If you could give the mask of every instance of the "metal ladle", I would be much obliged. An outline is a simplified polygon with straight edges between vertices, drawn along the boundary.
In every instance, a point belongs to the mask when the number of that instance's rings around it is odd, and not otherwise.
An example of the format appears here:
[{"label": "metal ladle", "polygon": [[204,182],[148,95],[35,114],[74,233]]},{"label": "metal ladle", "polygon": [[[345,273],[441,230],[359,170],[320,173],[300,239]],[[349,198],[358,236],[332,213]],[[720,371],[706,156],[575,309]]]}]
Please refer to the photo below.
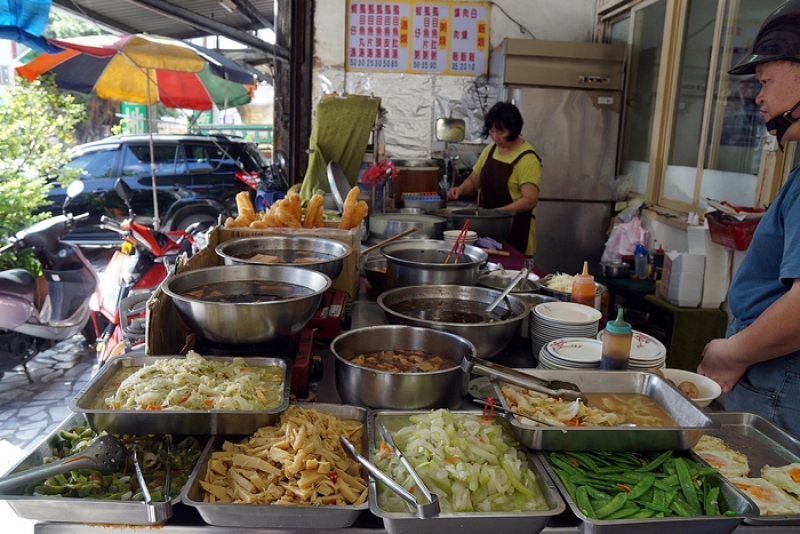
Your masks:
[{"label": "metal ladle", "polygon": [[[340,441],[345,449],[351,456],[368,470],[370,474],[383,483],[407,502],[415,508],[417,517],[422,519],[438,517],[440,510],[438,495],[428,492],[433,499],[427,503],[420,503],[417,498],[383,472],[376,466],[358,453],[352,443],[343,436],[340,436]],[[422,491],[427,493],[427,488]]]},{"label": "metal ladle", "polygon": [[33,468],[4,477],[0,481],[0,493],[5,493],[9,490],[52,477],[65,472],[82,469],[93,469],[105,474],[109,474],[122,471],[126,465],[127,450],[124,444],[117,438],[110,435],[99,437],[81,452],[60,460],[38,467]]},{"label": "metal ladle", "polygon": [[510,282],[501,292],[484,310],[487,313],[492,312],[496,307],[513,289],[520,281],[526,278],[530,272],[530,268],[526,265]]}]

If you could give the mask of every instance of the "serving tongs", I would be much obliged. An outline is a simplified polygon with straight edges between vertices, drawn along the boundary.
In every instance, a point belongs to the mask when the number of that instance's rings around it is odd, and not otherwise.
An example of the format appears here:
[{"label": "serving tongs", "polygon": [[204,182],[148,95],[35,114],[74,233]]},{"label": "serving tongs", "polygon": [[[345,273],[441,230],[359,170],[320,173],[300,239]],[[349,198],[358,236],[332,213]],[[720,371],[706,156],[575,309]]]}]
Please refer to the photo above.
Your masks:
[{"label": "serving tongs", "polygon": [[584,405],[588,405],[588,399],[580,390],[576,384],[569,382],[556,380],[546,381],[529,374],[520,372],[515,369],[484,360],[469,354],[465,354],[461,366],[462,370],[466,373],[472,373],[494,379],[544,394],[550,397],[557,398],[567,401],[581,401]]},{"label": "serving tongs", "polygon": [[111,474],[123,470],[126,464],[127,450],[124,444],[116,437],[109,435],[99,437],[79,453],[70,456],[54,462],[0,478],[0,493],[4,493],[12,489],[50,478],[59,474],[75,470],[88,469],[96,470],[104,474]]},{"label": "serving tongs", "polygon": [[157,502],[153,501],[140,464],[138,460],[136,448],[134,449],[132,457],[138,483],[142,492],[147,513],[147,518],[150,523],[163,523],[172,516],[171,485],[171,457],[169,443],[167,439],[167,453],[164,467],[165,471],[165,477],[163,495],[164,500]]},{"label": "serving tongs", "polygon": [[[351,456],[368,470],[370,474],[382,482],[409,504],[415,508],[417,517],[421,519],[433,518],[438,516],[440,511],[439,499],[436,494],[430,492],[416,471],[394,445],[393,441],[384,440],[398,456],[401,462],[406,468],[428,501],[427,503],[422,503],[412,494],[391,478],[366,458],[358,453],[352,443],[343,436],[340,436],[340,441],[345,449]],[[380,431],[383,437],[386,428]]]}]

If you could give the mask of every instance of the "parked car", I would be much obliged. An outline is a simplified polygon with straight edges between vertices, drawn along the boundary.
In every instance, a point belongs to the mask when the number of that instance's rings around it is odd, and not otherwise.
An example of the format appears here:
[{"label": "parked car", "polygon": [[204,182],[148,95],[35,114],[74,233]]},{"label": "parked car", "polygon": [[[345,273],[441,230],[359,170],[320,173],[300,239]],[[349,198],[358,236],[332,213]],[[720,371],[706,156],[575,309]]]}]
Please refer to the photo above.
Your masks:
[{"label": "parked car", "polygon": [[[155,158],[156,185],[161,231],[208,228],[217,223],[218,217],[237,216],[235,196],[242,191],[250,191],[254,200],[256,184],[264,178],[269,164],[255,144],[240,138],[217,135],[153,135],[152,141]],[[147,135],[121,135],[77,146],[70,151],[72,157],[65,167],[81,169],[80,179],[85,185],[83,193],[72,201],[71,208],[74,213],[88,212],[91,216],[66,237],[68,241],[80,244],[96,244],[119,242],[119,235],[99,228],[100,217],[104,215],[120,220],[127,216],[127,209],[113,189],[116,178],[122,178],[134,192],[132,207],[137,216],[137,222],[150,223],[154,216],[150,150],[151,138]],[[66,190],[57,180],[47,196],[52,205],[44,206],[41,210],[57,210],[64,201]]]}]

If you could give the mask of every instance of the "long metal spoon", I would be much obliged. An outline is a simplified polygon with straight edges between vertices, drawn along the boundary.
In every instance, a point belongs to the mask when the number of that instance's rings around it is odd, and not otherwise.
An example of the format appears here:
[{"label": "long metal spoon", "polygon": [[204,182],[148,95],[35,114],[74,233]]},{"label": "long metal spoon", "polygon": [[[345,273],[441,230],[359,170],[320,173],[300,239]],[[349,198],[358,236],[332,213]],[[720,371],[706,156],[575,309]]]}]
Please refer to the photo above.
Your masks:
[{"label": "long metal spoon", "polygon": [[484,310],[487,313],[492,312],[495,308],[511,291],[519,282],[527,277],[530,271],[527,266],[521,270],[501,292]]},{"label": "long metal spoon", "polygon": [[107,474],[122,471],[126,464],[127,450],[124,444],[117,437],[106,435],[98,438],[81,452],[60,460],[38,467],[33,468],[4,477],[0,481],[0,493],[4,493],[12,489],[52,477],[65,472],[82,469],[92,469]]}]

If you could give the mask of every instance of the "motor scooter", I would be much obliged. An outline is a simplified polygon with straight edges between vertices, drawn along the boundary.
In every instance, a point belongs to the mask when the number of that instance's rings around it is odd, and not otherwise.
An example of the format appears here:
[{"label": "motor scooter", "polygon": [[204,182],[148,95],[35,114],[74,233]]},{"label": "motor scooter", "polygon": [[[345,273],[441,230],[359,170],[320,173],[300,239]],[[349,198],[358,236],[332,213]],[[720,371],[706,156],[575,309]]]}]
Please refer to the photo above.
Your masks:
[{"label": "motor scooter", "polygon": [[110,358],[144,345],[143,326],[146,302],[150,295],[167,276],[169,267],[183,251],[191,255],[193,239],[190,233],[183,231],[163,233],[143,224],[135,222],[135,214],[131,207],[133,192],[124,180],[118,179],[113,187],[128,208],[128,217],[122,222],[103,216],[101,220],[101,227],[118,233],[123,239],[121,246],[113,255],[100,277],[100,283],[90,302],[92,311],[91,322],[97,335],[95,372]]},{"label": "motor scooter", "polygon": [[47,289],[44,299],[37,303],[37,291],[40,281],[26,269],[12,269],[0,272],[0,375],[21,365],[29,381],[33,381],[25,364],[38,353],[50,348],[60,341],[70,338],[84,330],[90,316],[89,300],[94,293],[98,284],[98,278],[93,267],[77,246],[61,240],[77,223],[89,217],[87,213],[75,216],[65,213],[70,201],[82,192],[84,183],[77,181],[68,186],[66,199],[62,207],[62,214],[45,219],[17,233],[8,244],[0,248],[0,254],[11,251],[32,250],[41,265]]}]

